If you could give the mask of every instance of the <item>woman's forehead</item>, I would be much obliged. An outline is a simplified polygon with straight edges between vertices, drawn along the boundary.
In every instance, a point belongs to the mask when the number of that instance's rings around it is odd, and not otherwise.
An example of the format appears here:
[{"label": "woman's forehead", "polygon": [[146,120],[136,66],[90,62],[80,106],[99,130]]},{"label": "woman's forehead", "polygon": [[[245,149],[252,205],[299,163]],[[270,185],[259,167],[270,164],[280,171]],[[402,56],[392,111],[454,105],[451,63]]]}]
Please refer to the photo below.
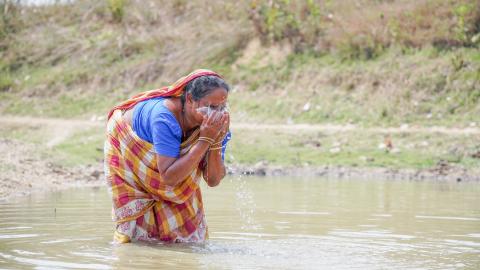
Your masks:
[{"label": "woman's forehead", "polygon": [[203,98],[202,97],[201,101],[214,104],[219,104],[224,103],[226,102],[228,97],[228,93],[225,89],[221,88],[218,88],[214,90],[209,94]]}]

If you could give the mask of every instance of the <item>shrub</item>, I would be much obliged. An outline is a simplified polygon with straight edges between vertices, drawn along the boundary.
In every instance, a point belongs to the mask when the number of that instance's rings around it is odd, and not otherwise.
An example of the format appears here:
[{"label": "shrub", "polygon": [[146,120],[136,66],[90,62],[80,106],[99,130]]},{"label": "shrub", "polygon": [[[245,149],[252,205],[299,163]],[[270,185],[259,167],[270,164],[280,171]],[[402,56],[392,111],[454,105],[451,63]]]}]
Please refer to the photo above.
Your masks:
[{"label": "shrub", "polygon": [[256,32],[264,43],[287,41],[292,44],[296,52],[303,51],[309,47],[313,47],[317,42],[319,37],[322,32],[322,26],[320,18],[320,8],[313,0],[297,1],[282,0],[262,1],[253,0],[250,5],[250,19],[254,26]]},{"label": "shrub", "polygon": [[125,3],[126,5],[125,0],[108,0],[108,6],[110,11],[112,15],[113,20],[117,22],[121,22],[123,19],[124,15]]},{"label": "shrub", "polygon": [[20,6],[12,1],[6,0],[0,0],[0,42],[8,35],[17,31],[21,26],[21,22],[18,15]]}]

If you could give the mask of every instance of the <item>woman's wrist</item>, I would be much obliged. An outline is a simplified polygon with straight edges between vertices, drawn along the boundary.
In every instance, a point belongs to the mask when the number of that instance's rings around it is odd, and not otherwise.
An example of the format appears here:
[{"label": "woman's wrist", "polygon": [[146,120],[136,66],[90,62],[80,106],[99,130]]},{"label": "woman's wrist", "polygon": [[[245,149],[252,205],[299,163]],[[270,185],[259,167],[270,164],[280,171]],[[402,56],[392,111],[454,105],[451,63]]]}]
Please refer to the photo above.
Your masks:
[{"label": "woman's wrist", "polygon": [[210,146],[211,148],[211,143],[207,141],[202,140],[198,140],[196,144],[196,146],[200,149],[201,153],[199,153],[203,156],[205,153],[209,152]]},{"label": "woman's wrist", "polygon": [[209,151],[221,151],[223,147],[222,145],[218,146],[212,145],[209,149]]},{"label": "woman's wrist", "polygon": [[220,145],[222,144],[224,139],[225,139],[226,133],[227,132],[221,132],[217,137],[215,141],[212,145],[212,146],[216,145]]},{"label": "woman's wrist", "polygon": [[209,143],[209,145],[211,145],[215,143],[215,140],[212,138],[205,136],[200,136],[198,139],[198,141],[201,141]]}]

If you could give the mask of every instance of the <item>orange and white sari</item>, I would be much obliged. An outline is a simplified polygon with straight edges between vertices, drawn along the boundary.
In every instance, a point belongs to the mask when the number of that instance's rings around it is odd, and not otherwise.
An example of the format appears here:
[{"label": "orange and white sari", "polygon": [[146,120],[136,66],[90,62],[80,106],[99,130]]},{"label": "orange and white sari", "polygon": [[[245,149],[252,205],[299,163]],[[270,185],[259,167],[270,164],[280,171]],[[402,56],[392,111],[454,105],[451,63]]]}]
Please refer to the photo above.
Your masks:
[{"label": "orange and white sari", "polygon": [[[164,183],[157,168],[157,161],[153,145],[137,136],[129,124],[124,121],[122,117],[123,111],[133,107],[139,102],[156,97],[164,97],[179,96],[183,93],[183,89],[188,82],[200,76],[207,75],[220,75],[208,70],[198,70],[182,78],[170,87],[144,92],[132,98],[113,108],[108,115],[107,130],[107,137],[104,150],[105,158],[105,172],[107,184],[112,198],[113,205],[112,216],[116,226],[114,237],[115,241],[122,243],[138,240],[159,240],[169,242],[196,242],[203,241],[208,237],[208,233],[203,206],[200,187],[201,169],[196,168],[181,182],[175,186],[169,186]],[[188,139],[181,144],[180,155],[185,155],[196,142],[200,134],[197,129]]]}]

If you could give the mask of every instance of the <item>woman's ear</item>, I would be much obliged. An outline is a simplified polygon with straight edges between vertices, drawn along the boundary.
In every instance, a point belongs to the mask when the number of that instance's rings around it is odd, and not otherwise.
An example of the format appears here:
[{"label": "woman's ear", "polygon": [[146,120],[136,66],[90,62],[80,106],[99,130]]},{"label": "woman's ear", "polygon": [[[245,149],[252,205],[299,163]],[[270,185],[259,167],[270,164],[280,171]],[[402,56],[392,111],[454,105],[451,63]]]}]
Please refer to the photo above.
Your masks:
[{"label": "woman's ear", "polygon": [[187,93],[186,96],[186,103],[190,105],[192,105],[194,100],[193,99],[192,95],[191,93]]}]

